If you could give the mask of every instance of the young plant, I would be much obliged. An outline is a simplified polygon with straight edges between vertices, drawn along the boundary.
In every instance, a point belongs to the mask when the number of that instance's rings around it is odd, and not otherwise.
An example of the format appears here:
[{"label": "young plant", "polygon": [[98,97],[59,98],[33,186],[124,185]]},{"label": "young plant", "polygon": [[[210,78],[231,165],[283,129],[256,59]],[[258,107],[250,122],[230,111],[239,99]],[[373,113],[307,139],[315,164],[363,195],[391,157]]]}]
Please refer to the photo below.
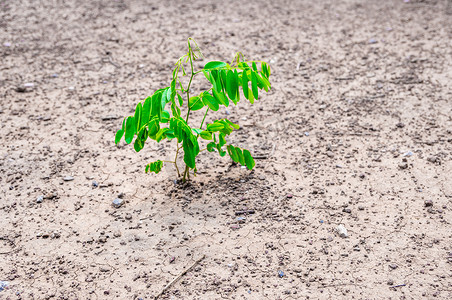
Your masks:
[{"label": "young plant", "polygon": [[[174,161],[167,161],[157,160],[146,165],[145,172],[160,173],[164,163],[170,163],[175,165],[178,177],[182,176],[184,182],[190,179],[190,169],[196,174],[196,158],[200,152],[199,138],[209,141],[205,150],[218,153],[222,157],[228,154],[233,161],[247,167],[250,171],[256,165],[250,151],[228,144],[225,151],[223,148],[227,143],[225,138],[235,130],[239,129],[238,125],[226,119],[215,120],[203,127],[209,110],[218,111],[221,104],[227,107],[231,104],[237,105],[241,97],[240,90],[245,98],[252,103],[259,97],[259,90],[267,91],[271,86],[269,80],[270,68],[267,63],[260,61],[245,61],[242,53],[237,53],[231,64],[218,61],[207,62],[201,70],[195,71],[193,61],[204,57],[194,39],[188,38],[188,53],[178,59],[172,74],[172,80],[170,86],[158,90],[143,101],[137,104],[134,115],[125,118],[122,123],[122,128],[117,131],[115,138],[115,144],[119,143],[123,136],[127,145],[132,143],[136,152],[141,151],[148,138],[159,142],[165,139],[171,140],[175,139],[177,143]],[[201,72],[209,82],[211,87],[197,95],[191,95],[193,78]],[[188,123],[192,112],[205,109],[203,120],[199,126],[191,127]],[[176,160],[182,149],[185,168],[181,176]],[[188,84],[184,85],[181,80],[184,76],[188,76],[184,65],[189,66],[189,75]],[[260,70],[256,67],[260,63]],[[168,104],[171,109],[166,109]],[[185,117],[181,114],[185,111]]]}]

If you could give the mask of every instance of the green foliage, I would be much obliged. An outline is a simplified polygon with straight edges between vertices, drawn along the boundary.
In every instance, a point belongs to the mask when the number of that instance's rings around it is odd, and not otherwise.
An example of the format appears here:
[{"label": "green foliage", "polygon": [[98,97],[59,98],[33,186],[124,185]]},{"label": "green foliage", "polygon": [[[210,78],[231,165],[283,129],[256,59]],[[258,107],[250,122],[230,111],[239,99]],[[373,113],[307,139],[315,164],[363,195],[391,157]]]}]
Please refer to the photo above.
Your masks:
[{"label": "green foliage", "polygon": [[[231,64],[219,61],[207,62],[201,70],[195,72],[193,61],[204,57],[194,39],[188,38],[188,53],[179,58],[172,73],[172,79],[169,87],[158,90],[137,105],[134,114],[125,118],[115,136],[115,144],[119,143],[123,137],[127,145],[132,143],[136,153],[142,150],[148,138],[159,142],[165,139],[177,141],[176,155],[174,161],[166,161],[158,160],[146,165],[145,172],[159,173],[163,167],[164,162],[175,164],[178,176],[181,176],[176,161],[181,149],[184,154],[183,159],[186,165],[183,175],[183,180],[189,179],[191,169],[196,173],[196,158],[201,151],[198,139],[208,141],[206,148],[207,152],[217,152],[222,157],[228,154],[233,161],[247,167],[250,170],[254,168],[255,163],[250,151],[228,144],[225,138],[240,127],[227,119],[216,120],[203,126],[209,110],[218,111],[221,106],[229,107],[231,101],[235,105],[239,103],[242,94],[245,99],[252,103],[259,98],[259,90],[268,91],[271,87],[269,80],[270,68],[267,63],[259,61],[245,61],[242,54],[238,53]],[[193,77],[202,72],[212,86],[198,95],[190,96]],[[189,126],[188,121],[192,111],[205,110],[203,119],[199,128]],[[188,79],[188,87],[184,87],[182,80],[186,75]],[[189,66],[191,71],[188,77],[184,65]],[[182,117],[182,112],[186,113],[185,118]]]}]

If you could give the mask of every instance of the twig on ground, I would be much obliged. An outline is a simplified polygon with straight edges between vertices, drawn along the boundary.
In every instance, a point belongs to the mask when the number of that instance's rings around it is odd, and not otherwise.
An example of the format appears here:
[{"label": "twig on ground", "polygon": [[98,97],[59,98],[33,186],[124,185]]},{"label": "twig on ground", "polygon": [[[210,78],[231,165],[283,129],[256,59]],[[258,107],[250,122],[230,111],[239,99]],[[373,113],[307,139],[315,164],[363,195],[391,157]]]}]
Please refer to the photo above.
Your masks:
[{"label": "twig on ground", "polygon": [[188,272],[194,267],[202,261],[205,257],[205,255],[204,254],[201,258],[194,262],[191,266],[186,269],[175,278],[163,288],[163,289],[158,295],[154,297],[154,300],[156,300],[161,296],[174,284],[183,276]]}]

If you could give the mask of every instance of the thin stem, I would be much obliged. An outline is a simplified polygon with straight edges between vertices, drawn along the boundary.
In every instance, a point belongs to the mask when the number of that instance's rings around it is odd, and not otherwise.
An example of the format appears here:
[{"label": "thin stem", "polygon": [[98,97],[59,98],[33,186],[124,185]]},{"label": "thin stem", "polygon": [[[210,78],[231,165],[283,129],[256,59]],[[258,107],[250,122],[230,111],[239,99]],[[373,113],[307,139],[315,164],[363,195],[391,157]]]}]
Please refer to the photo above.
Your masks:
[{"label": "thin stem", "polygon": [[186,122],[187,124],[188,120],[190,112],[190,106],[189,102],[190,96],[190,89],[193,78],[195,76],[193,64],[193,60],[192,56],[193,56],[190,44],[190,42],[188,42],[189,49],[189,53],[188,53],[190,61],[191,71],[191,75],[188,86],[186,90],[187,94],[187,104],[188,110],[186,118]]},{"label": "thin stem", "polygon": [[174,161],[175,167],[177,171],[178,177],[180,177],[181,176],[179,170],[178,166],[177,165],[177,159],[179,151],[182,147],[183,146],[179,147],[178,143],[177,145],[177,149]]},{"label": "thin stem", "polygon": [[[207,109],[202,120],[201,124],[199,128],[202,129],[202,127],[204,123],[206,116],[209,110],[209,108],[207,108]],[[198,135],[199,137],[199,134]]]}]

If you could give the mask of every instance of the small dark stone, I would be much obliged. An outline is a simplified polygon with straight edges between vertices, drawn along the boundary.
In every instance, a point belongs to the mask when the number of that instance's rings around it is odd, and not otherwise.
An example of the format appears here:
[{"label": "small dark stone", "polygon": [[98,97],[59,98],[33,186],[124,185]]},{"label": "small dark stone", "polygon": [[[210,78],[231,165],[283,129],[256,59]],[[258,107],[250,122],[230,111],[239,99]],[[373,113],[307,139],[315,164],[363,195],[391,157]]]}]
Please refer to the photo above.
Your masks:
[{"label": "small dark stone", "polygon": [[118,198],[123,199],[125,195],[122,191],[119,195],[118,193]]},{"label": "small dark stone", "polygon": [[93,187],[98,187],[98,185],[97,181],[93,181],[92,184]]},{"label": "small dark stone", "polygon": [[406,169],[408,168],[408,164],[406,163],[401,163],[398,165],[399,169],[403,169],[401,170]]},{"label": "small dark stone", "polygon": [[405,127],[405,124],[400,122],[396,124],[396,127],[401,128]]},{"label": "small dark stone", "polygon": [[433,205],[433,201],[429,199],[430,200],[425,200],[424,203],[425,207],[432,207]]},{"label": "small dark stone", "polygon": [[351,209],[349,208],[345,208],[344,207],[343,212],[350,213],[351,213]]},{"label": "small dark stone", "polygon": [[398,267],[398,265],[394,264],[390,264],[389,267],[394,270],[395,269],[399,268]]}]

